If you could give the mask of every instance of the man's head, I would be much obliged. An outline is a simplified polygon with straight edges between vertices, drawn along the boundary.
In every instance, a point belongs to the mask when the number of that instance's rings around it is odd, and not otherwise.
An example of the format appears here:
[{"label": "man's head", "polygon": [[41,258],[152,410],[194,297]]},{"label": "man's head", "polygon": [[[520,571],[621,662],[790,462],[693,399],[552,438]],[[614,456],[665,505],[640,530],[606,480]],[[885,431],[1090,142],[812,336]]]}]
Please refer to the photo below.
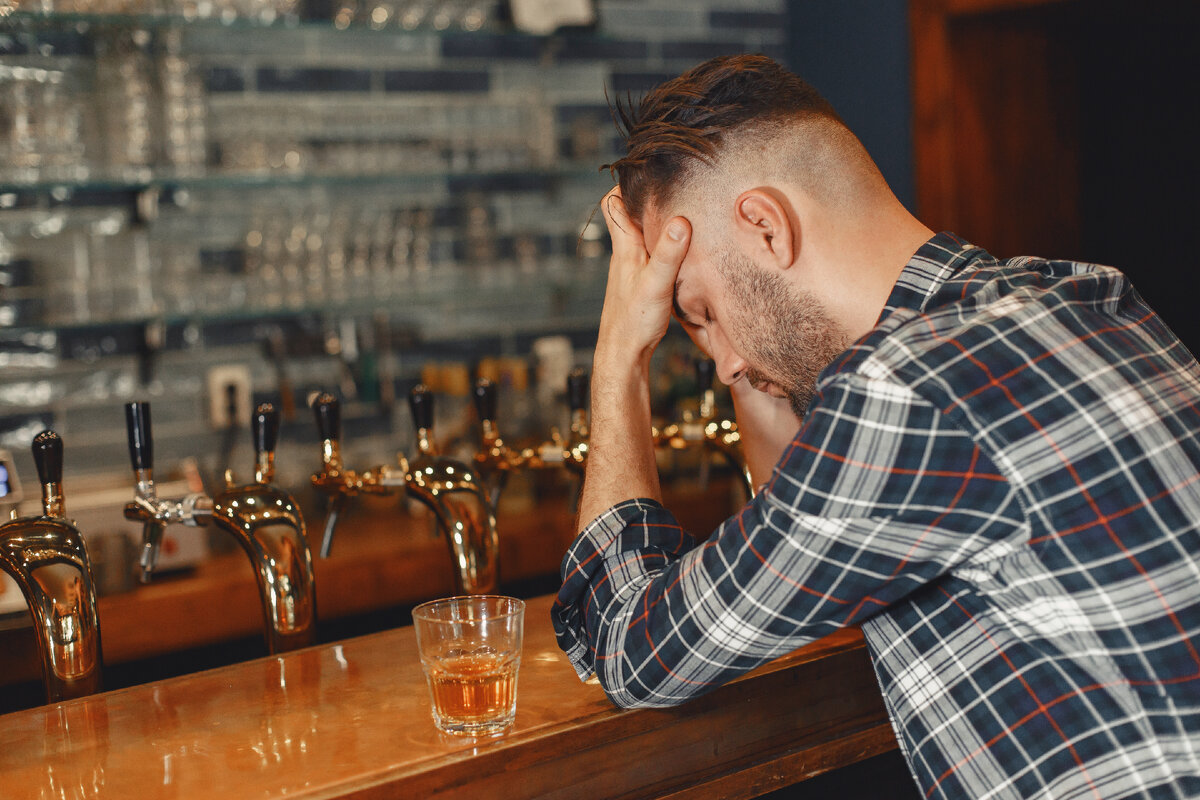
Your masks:
[{"label": "man's head", "polygon": [[869,155],[823,97],[807,83],[765,56],[741,55],[712,59],[651,91],[635,107],[618,103],[614,110],[627,142],[627,155],[608,166],[617,176],[626,213],[643,231],[647,247],[652,249],[665,223],[674,216],[686,217],[693,227],[690,245],[676,283],[675,312],[690,336],[717,361],[719,375],[726,384],[745,378],[768,393],[788,396],[797,410],[807,404],[817,372],[874,323],[899,270],[921,241],[909,230],[902,247],[894,236],[915,222],[897,202]]},{"label": "man's head", "polygon": [[646,94],[636,108],[618,101],[613,109],[627,146],[627,155],[607,166],[617,176],[628,215],[639,220],[648,206],[666,207],[683,187],[718,167],[766,141],[789,135],[791,126],[805,121],[843,127],[831,105],[811,86],[764,55],[738,55],[711,59]]}]

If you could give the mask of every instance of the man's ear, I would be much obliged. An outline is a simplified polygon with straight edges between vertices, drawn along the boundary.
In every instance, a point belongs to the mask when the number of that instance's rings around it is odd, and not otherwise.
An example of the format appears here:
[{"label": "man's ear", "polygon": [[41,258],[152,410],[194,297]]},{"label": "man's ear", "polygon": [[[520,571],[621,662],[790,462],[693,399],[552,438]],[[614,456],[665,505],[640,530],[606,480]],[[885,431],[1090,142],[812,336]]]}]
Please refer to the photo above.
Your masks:
[{"label": "man's ear", "polygon": [[735,200],[735,227],[738,237],[750,252],[756,252],[775,264],[780,269],[788,269],[795,260],[796,247],[799,243],[799,232],[788,212],[783,200],[774,190],[768,187],[757,187],[741,193]]}]

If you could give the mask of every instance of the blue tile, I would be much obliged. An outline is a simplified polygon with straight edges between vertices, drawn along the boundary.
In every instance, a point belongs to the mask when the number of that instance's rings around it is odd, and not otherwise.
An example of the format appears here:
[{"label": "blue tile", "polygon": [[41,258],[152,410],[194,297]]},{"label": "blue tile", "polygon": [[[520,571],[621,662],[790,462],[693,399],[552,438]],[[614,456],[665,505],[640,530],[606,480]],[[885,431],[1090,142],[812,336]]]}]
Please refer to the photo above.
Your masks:
[{"label": "blue tile", "polygon": [[638,94],[646,92],[664,82],[677,77],[678,73],[672,72],[612,72],[610,79],[610,87],[613,92],[621,94],[629,93]]},{"label": "blue tile", "polygon": [[552,188],[553,178],[529,173],[507,173],[503,174],[453,176],[447,180],[448,191],[453,195],[467,191],[488,192],[534,192],[547,191]]},{"label": "blue tile", "polygon": [[243,92],[246,88],[246,81],[244,72],[241,68],[211,67],[204,71],[204,79],[206,87],[209,92]]},{"label": "blue tile", "polygon": [[64,194],[50,194],[46,200],[51,207],[81,207],[126,206],[132,209],[135,205],[137,190],[132,188],[96,188],[79,187],[66,190]]},{"label": "blue tile", "polygon": [[561,45],[556,49],[555,58],[562,61],[575,60],[608,60],[631,59],[644,61],[648,56],[648,44],[642,41],[600,38],[593,36],[563,35],[561,39]]},{"label": "blue tile", "polygon": [[441,37],[441,51],[444,58],[485,58],[491,60],[516,60],[537,61],[541,59],[546,40],[539,37],[516,34],[446,34]]},{"label": "blue tile", "polygon": [[[33,435],[26,440],[18,439],[22,434],[31,430],[48,429],[53,426],[53,416],[48,412],[24,415],[8,415],[0,417],[0,443],[14,450],[20,447],[28,448],[32,443]],[[29,482],[36,486],[36,476]]]},{"label": "blue tile", "polygon": [[661,46],[663,58],[676,59],[684,59],[698,62],[718,56],[745,53],[747,48],[743,42],[725,41],[677,41],[675,42],[663,42]]},{"label": "blue tile", "polygon": [[33,207],[39,205],[43,197],[43,192],[34,189],[14,187],[8,187],[0,183],[0,192],[5,195],[3,206],[0,215],[4,210],[8,210]]},{"label": "blue tile", "polygon": [[266,67],[257,69],[256,78],[256,85],[259,92],[365,92],[370,89],[371,73],[367,70],[361,70],[326,68],[310,68],[290,69]]},{"label": "blue tile", "polygon": [[199,266],[201,274],[245,274],[245,252],[240,249],[199,249]]},{"label": "blue tile", "polygon": [[569,125],[578,119],[611,121],[611,112],[609,106],[605,104],[562,104],[555,109],[556,122],[560,125]]},{"label": "blue tile", "polygon": [[490,88],[490,74],[486,71],[419,70],[389,70],[384,73],[384,85],[387,92],[487,92]]},{"label": "blue tile", "polygon": [[710,12],[709,17],[710,26],[715,30],[735,29],[744,30],[762,30],[783,31],[787,29],[788,19],[786,13],[774,12],[721,11],[715,10]]},{"label": "blue tile", "polygon": [[34,32],[0,32],[0,55],[77,56],[91,57],[95,55],[94,43],[91,36],[75,31],[62,30],[58,31],[41,30]]},{"label": "blue tile", "polygon": [[64,329],[59,333],[60,353],[65,358],[90,361],[100,357],[137,354],[144,339],[144,327],[137,323],[112,323],[90,325]]}]

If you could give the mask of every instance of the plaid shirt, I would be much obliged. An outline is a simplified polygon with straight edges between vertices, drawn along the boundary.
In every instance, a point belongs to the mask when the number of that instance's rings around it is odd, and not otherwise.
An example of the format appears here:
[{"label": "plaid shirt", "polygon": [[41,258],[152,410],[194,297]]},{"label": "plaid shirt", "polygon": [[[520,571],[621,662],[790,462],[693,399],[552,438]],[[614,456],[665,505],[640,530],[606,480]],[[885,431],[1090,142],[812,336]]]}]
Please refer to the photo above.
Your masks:
[{"label": "plaid shirt", "polygon": [[1003,261],[941,233],[906,264],[877,327],[825,371],[799,432],[759,495],[698,546],[659,503],[645,499],[620,503],[586,526],[565,559],[554,620],[560,643],[582,677],[595,670],[608,696],[620,706],[678,704],[841,626],[862,624],[893,725],[916,780],[926,796],[950,798],[1200,797],[1200,367],[1116,269],[1026,258]]}]

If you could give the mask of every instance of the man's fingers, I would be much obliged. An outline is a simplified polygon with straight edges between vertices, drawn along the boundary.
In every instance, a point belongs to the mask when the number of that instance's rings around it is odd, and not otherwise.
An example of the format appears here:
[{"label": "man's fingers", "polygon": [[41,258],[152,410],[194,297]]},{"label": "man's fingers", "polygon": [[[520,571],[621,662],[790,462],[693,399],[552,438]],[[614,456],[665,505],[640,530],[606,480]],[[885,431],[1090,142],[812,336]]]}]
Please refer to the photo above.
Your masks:
[{"label": "man's fingers", "polygon": [[614,255],[637,255],[645,253],[645,245],[641,230],[634,225],[627,212],[618,187],[614,187],[601,201],[601,206],[612,241]]},{"label": "man's fingers", "polygon": [[682,217],[675,217],[668,221],[657,241],[650,257],[650,267],[661,280],[668,280],[673,284],[676,275],[686,255],[690,242],[691,229],[689,221]]}]

